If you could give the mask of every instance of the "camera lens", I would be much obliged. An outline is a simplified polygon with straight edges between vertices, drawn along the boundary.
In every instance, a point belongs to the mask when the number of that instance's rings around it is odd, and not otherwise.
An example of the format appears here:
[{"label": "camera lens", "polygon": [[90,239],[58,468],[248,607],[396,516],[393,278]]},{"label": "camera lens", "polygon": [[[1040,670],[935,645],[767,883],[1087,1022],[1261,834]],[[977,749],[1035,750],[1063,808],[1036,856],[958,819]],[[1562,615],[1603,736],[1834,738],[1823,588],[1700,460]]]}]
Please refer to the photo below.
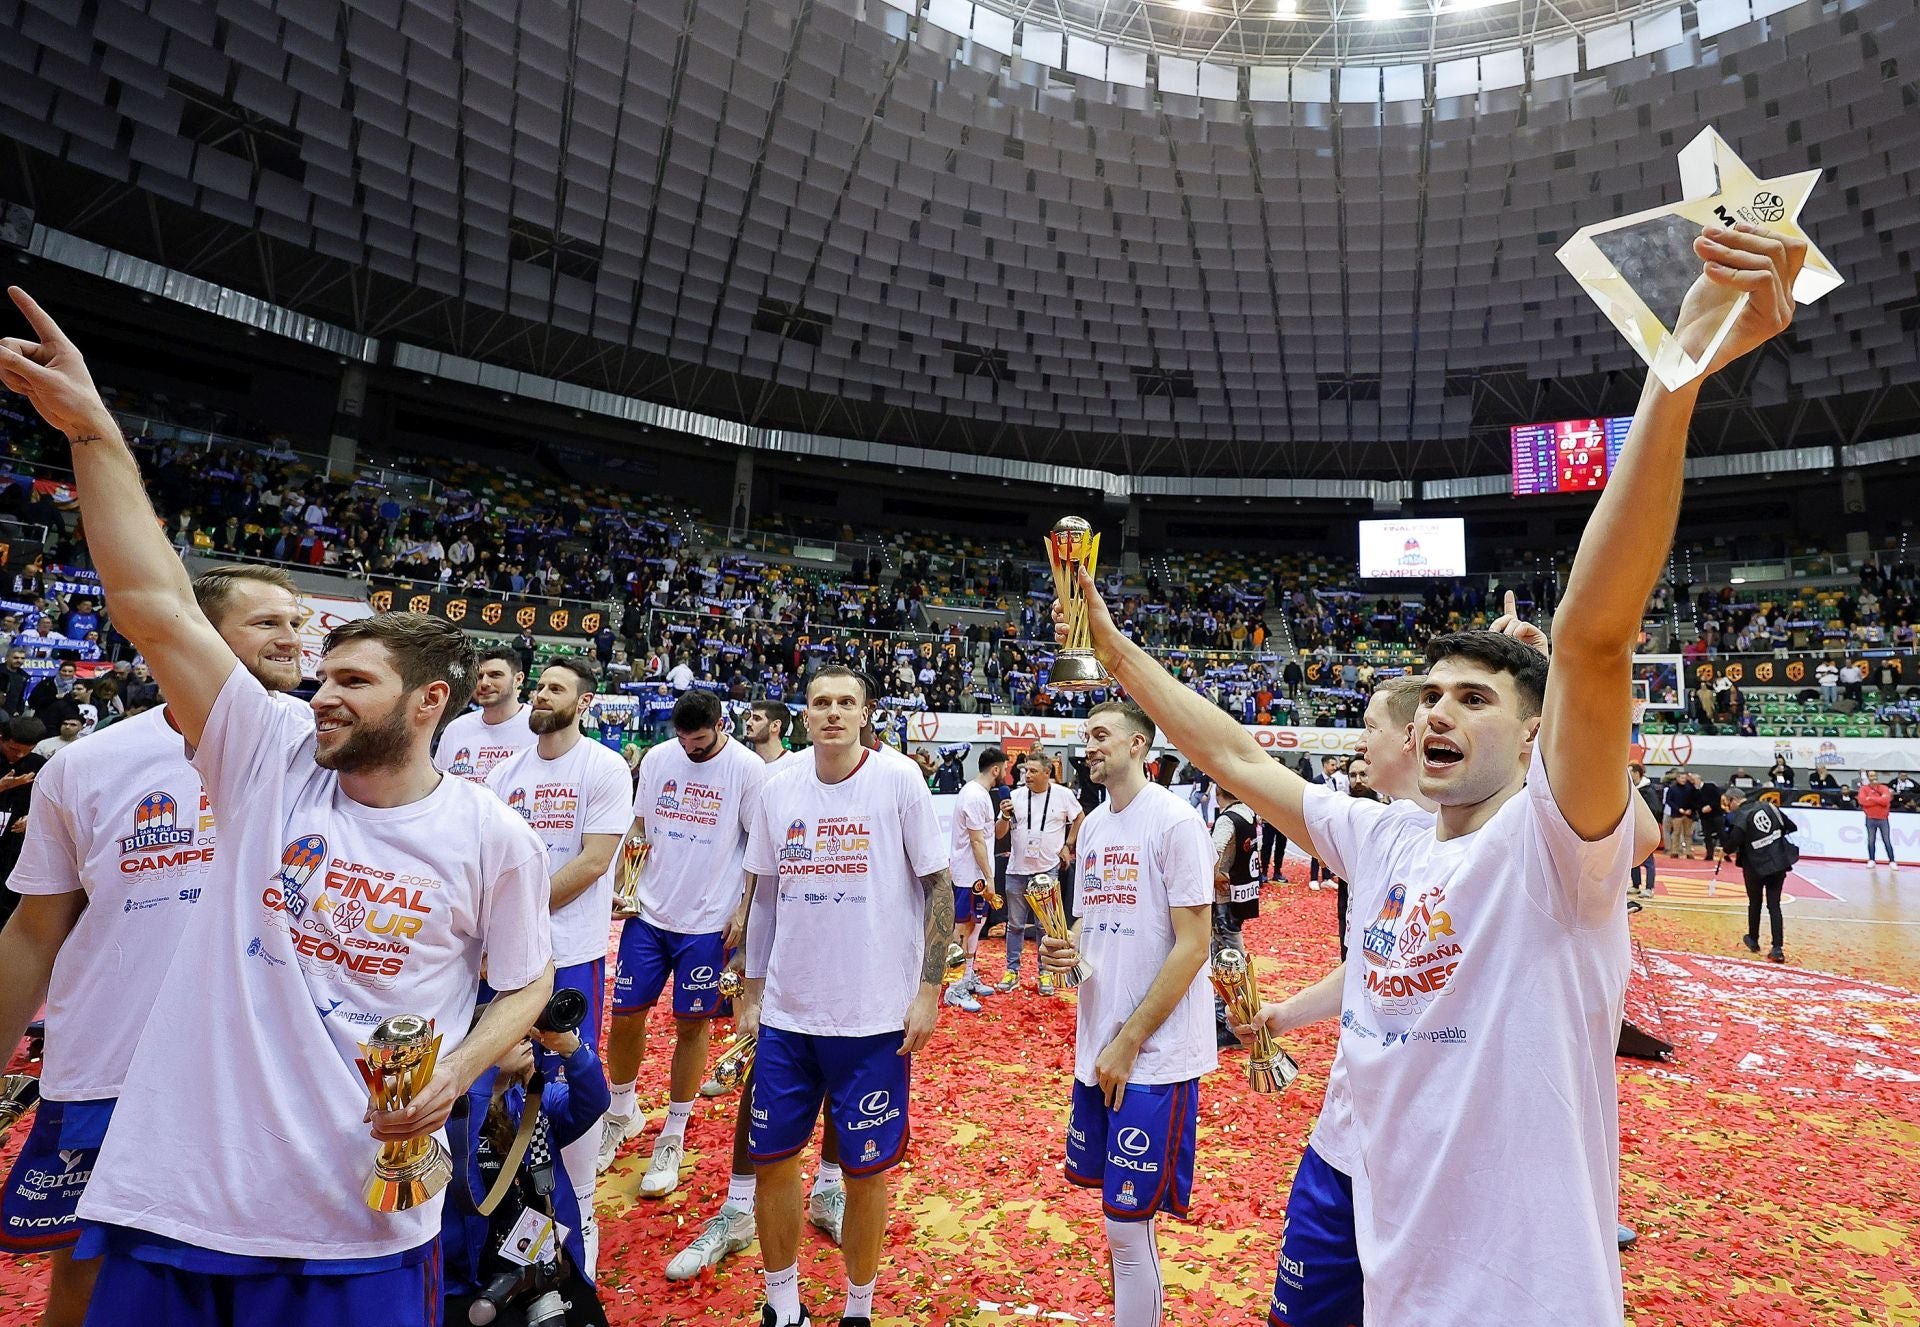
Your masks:
[{"label": "camera lens", "polygon": [[575,1031],[583,1023],[588,1007],[586,997],[579,991],[569,988],[562,988],[554,992],[542,1014],[535,1025],[539,1030],[550,1033],[563,1033]]}]

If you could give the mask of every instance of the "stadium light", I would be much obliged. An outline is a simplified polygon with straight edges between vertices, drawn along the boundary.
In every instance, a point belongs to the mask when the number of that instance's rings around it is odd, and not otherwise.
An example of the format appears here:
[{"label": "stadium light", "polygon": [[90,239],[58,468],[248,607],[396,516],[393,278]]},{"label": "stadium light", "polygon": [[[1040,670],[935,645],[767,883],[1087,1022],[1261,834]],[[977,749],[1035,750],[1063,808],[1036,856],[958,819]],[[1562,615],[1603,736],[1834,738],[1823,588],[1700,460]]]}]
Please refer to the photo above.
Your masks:
[{"label": "stadium light", "polygon": [[1402,9],[1400,0],[1368,0],[1366,17],[1373,20],[1393,19],[1401,16]]},{"label": "stadium light", "polygon": [[1296,18],[1299,14],[1298,0],[1276,0],[1274,11],[1274,17],[1283,19]]}]

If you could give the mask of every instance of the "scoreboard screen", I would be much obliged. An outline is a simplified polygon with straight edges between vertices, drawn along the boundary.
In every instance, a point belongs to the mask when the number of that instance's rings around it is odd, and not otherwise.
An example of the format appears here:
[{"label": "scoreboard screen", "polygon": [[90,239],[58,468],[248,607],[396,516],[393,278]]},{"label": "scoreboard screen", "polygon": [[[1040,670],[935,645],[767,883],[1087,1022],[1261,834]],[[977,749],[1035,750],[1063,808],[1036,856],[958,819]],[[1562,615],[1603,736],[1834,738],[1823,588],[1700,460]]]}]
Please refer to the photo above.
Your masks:
[{"label": "scoreboard screen", "polygon": [[1595,492],[1603,488],[1618,458],[1632,421],[1630,416],[1537,423],[1515,426],[1511,430],[1512,460],[1512,491],[1515,496],[1539,494]]}]

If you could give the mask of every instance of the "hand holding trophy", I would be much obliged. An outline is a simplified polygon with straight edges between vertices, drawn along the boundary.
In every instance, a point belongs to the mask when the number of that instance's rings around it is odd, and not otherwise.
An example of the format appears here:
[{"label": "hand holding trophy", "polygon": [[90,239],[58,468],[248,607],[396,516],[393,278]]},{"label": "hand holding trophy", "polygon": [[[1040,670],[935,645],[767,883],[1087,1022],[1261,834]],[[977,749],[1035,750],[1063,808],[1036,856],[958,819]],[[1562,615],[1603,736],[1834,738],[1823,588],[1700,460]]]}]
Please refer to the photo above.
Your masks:
[{"label": "hand holding trophy", "polygon": [[[1026,896],[1032,912],[1049,938],[1064,943],[1071,943],[1070,927],[1067,920],[1057,877],[1040,872],[1029,879],[1026,888]],[[1070,970],[1056,974],[1055,981],[1061,989],[1074,989],[1092,975],[1093,969],[1082,957]]]},{"label": "hand holding trophy", "polygon": [[[367,1042],[361,1044],[360,1070],[369,1090],[371,1111],[386,1112],[405,1108],[429,1085],[435,1069],[442,1039],[429,1019],[409,1014],[390,1017],[376,1027]],[[446,1147],[430,1133],[416,1138],[383,1143],[367,1181],[365,1195],[369,1208],[386,1213],[419,1207],[443,1189],[452,1177],[452,1162]]]},{"label": "hand holding trophy", "polygon": [[1245,954],[1236,949],[1222,949],[1213,957],[1210,977],[1216,992],[1226,1006],[1229,1018],[1235,1025],[1256,1027],[1248,1068],[1249,1084],[1256,1092],[1267,1093],[1283,1090],[1298,1073],[1298,1066],[1259,1020],[1260,1001],[1251,967]]},{"label": "hand holding trophy", "polygon": [[1093,646],[1086,599],[1078,574],[1083,566],[1090,577],[1097,575],[1100,536],[1092,533],[1088,522],[1078,516],[1061,517],[1046,537],[1048,555],[1065,632],[1048,673],[1048,684],[1053,690],[1065,692],[1091,691],[1114,685],[1096,656]]}]

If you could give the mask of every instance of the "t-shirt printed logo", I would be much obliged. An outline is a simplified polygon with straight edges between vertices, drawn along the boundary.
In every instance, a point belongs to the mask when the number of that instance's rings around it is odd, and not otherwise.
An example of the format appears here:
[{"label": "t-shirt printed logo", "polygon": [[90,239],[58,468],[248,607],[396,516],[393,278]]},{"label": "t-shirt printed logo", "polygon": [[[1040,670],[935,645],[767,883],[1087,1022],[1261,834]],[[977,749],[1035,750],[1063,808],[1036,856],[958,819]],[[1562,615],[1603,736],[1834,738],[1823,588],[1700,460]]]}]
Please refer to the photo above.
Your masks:
[{"label": "t-shirt printed logo", "polygon": [[133,835],[120,841],[120,850],[123,855],[146,851],[158,847],[187,845],[194,841],[194,829],[178,825],[178,804],[175,798],[163,790],[156,790],[143,796],[135,807]]},{"label": "t-shirt printed logo", "polygon": [[682,789],[677,780],[668,780],[662,785],[655,804],[655,818],[684,822],[705,827],[715,827],[720,823],[725,797],[724,790],[690,778]]},{"label": "t-shirt printed logo", "polygon": [[808,844],[808,825],[804,819],[795,819],[790,824],[786,832],[784,845],[778,854],[782,861],[809,861],[813,854]]},{"label": "t-shirt printed logo", "polygon": [[669,779],[663,783],[656,799],[656,810],[669,811],[678,809],[679,804],[678,791],[678,784],[676,780]]},{"label": "t-shirt printed logo", "polygon": [[278,887],[280,905],[297,919],[303,916],[310,905],[304,891],[327,853],[327,841],[319,835],[307,835],[291,841],[283,851],[281,865],[272,882]]},{"label": "t-shirt printed logo", "polygon": [[518,814],[524,819],[531,819],[527,803],[527,797],[526,790],[522,787],[514,787],[508,794],[506,801],[508,808]]},{"label": "t-shirt printed logo", "polygon": [[538,831],[570,831],[575,827],[580,799],[578,790],[573,784],[535,784],[530,809],[523,810],[531,826]]},{"label": "t-shirt printed logo", "polygon": [[1138,890],[1141,879],[1141,851],[1137,844],[1102,844],[1097,853],[1089,849],[1081,890],[1081,912],[1101,904],[1131,908],[1138,903]]},{"label": "t-shirt printed logo", "polygon": [[1407,890],[1403,883],[1391,886],[1378,918],[1363,932],[1363,953],[1369,965],[1363,975],[1369,1001],[1383,1014],[1408,1017],[1416,1016],[1439,995],[1445,994],[1464,949],[1456,935],[1451,914],[1444,907],[1446,888],[1444,882],[1422,890],[1409,910],[1406,904]]},{"label": "t-shirt printed logo", "polygon": [[471,777],[477,772],[472,757],[471,749],[463,747],[457,750],[448,768],[447,772],[457,776],[466,777]]}]

